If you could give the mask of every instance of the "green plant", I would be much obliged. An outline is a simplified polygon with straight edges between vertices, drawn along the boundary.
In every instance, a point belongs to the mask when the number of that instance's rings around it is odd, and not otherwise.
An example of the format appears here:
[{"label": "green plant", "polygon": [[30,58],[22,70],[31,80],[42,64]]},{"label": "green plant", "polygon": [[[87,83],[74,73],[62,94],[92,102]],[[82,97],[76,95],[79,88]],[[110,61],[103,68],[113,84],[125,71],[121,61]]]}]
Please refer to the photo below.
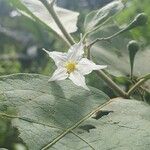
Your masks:
[{"label": "green plant", "polygon": [[[15,144],[19,142],[24,145],[24,149],[35,150],[39,149],[43,150],[50,149],[64,149],[71,150],[82,149],[89,150],[87,149],[99,150],[100,146],[103,150],[123,147],[127,149],[148,149],[150,144],[147,138],[150,134],[149,126],[150,122],[147,118],[149,117],[150,107],[146,102],[138,101],[139,99],[146,100],[149,94],[149,87],[145,83],[150,79],[149,68],[146,63],[149,65],[148,56],[149,58],[149,50],[140,51],[140,47],[136,41],[131,41],[131,36],[126,32],[143,25],[147,24],[147,16],[143,13],[138,14],[129,24],[122,28],[118,27],[113,19],[115,15],[123,9],[125,4],[121,1],[115,1],[107,5],[99,10],[93,11],[86,17],[84,25],[85,30],[79,43],[74,40],[70,33],[76,30],[77,13],[69,12],[69,19],[73,20],[69,26],[69,33],[65,27],[64,20],[57,15],[55,4],[55,0],[51,1],[40,0],[34,1],[22,0],[18,1],[14,0],[9,1],[19,9],[21,13],[43,25],[55,34],[58,38],[62,40],[67,47],[71,47],[67,53],[57,52],[50,52],[45,50],[54,60],[59,70],[63,66],[63,70],[54,74],[50,79],[56,82],[48,82],[49,77],[37,74],[17,74],[0,77],[0,117],[10,121],[15,134]],[[104,86],[113,91],[114,99],[110,99],[109,96],[100,90],[93,87],[88,88],[85,84],[85,80],[83,76],[73,76],[78,79],[72,80],[76,85],[68,80],[62,81],[55,81],[65,79],[70,76],[77,68],[79,72],[79,63],[82,57],[88,62],[89,66],[82,62],[85,67],[79,73],[89,74],[92,70],[104,81],[102,87]],[[58,28],[52,25],[47,18],[37,11],[37,8],[43,10],[44,14],[52,17]],[[91,61],[95,61],[99,64],[108,64],[108,69],[102,70],[98,70],[96,65]],[[3,147],[10,149],[19,149],[14,147],[14,145],[4,145]],[[62,14],[67,15],[68,10],[59,9]],[[95,76],[93,83],[98,82],[98,78]],[[121,34],[126,34],[124,38]],[[85,88],[78,87],[75,85],[81,86]],[[91,78],[89,76],[89,84]],[[113,136],[112,140],[109,136]],[[76,60],[74,62],[74,56]]]}]

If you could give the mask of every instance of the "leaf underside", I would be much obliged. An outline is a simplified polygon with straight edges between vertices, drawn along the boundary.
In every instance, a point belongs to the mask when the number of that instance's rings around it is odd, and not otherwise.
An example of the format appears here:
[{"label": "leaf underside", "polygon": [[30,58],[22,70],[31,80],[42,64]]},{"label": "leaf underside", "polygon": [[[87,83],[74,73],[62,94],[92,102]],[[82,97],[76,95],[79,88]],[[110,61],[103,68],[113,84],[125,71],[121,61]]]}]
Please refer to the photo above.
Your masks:
[{"label": "leaf underside", "polygon": [[[52,17],[49,13],[47,9],[45,7],[40,1],[41,0],[10,0],[10,1],[13,5],[14,6],[21,12],[21,14],[26,16],[32,19],[37,21],[37,22],[41,23],[46,27],[48,27],[57,34],[61,36],[63,36],[62,33],[54,21]],[[76,31],[77,29],[77,22],[79,14],[80,13],[69,10],[65,9],[55,6],[54,6],[57,14],[62,23],[65,27],[67,31],[67,32],[71,33]]]}]

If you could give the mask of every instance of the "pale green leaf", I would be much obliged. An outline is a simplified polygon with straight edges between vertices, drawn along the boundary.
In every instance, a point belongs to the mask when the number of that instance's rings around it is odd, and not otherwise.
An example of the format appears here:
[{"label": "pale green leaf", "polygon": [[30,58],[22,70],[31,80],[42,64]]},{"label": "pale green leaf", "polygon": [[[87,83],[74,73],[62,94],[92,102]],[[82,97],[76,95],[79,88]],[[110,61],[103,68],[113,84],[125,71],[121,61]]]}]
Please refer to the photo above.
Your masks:
[{"label": "pale green leaf", "polygon": [[[86,139],[87,142],[93,146],[95,150],[101,150],[99,149],[106,150],[148,150],[150,146],[150,106],[141,101],[122,99],[124,98],[115,98],[117,99],[112,99],[107,105],[102,108],[95,114],[90,118],[84,122],[79,126],[79,128],[74,129],[74,132],[80,136],[81,138]],[[75,150],[78,149],[87,150],[91,150],[88,146],[84,145],[80,140],[76,140],[77,146],[79,148],[75,148]],[[80,128],[86,125],[92,125],[96,128],[91,128],[88,132]],[[64,146],[66,141],[65,140],[61,139],[60,143],[64,142]],[[57,150],[58,148],[57,146],[59,143],[54,146]],[[70,137],[70,141],[67,141],[68,142],[73,143]]]},{"label": "pale green leaf", "polygon": [[[107,96],[102,92],[93,88],[89,91],[83,89],[76,86],[69,80],[57,82],[48,82],[49,77],[39,75],[17,74],[19,75],[5,76],[0,78],[0,116],[2,116],[12,120],[12,125],[19,130],[19,136],[27,146],[31,150],[38,150],[50,143],[56,143],[62,138],[66,138],[66,134],[71,133],[73,140],[79,139],[70,131],[73,129],[79,124],[89,117],[104,103],[109,100],[108,96]],[[66,148],[71,150],[69,147],[74,145],[65,145]]]},{"label": "pale green leaf", "polygon": [[99,150],[101,149],[106,150],[110,149],[115,150],[126,150],[128,149],[145,150],[149,149],[150,143],[150,106],[144,102],[119,98],[108,101],[109,98],[104,94],[92,87],[90,92],[75,86],[69,81],[55,82],[51,83],[47,83],[48,77],[37,75],[26,75],[20,74],[18,75],[1,77],[0,80],[1,102],[0,104],[1,116],[12,120],[12,125],[17,128],[19,132],[19,136],[30,150],[60,150],[60,148],[63,150]]},{"label": "pale green leaf", "polygon": [[117,13],[122,10],[124,6],[122,2],[120,1],[122,0],[118,0],[114,1],[101,8],[101,9],[90,12],[86,17],[84,24],[85,30],[86,32],[89,31],[93,30],[98,27],[98,26],[106,21]]},{"label": "pale green leaf", "polygon": [[[31,18],[38,21],[40,20],[41,21],[46,25],[49,27],[58,34],[62,36],[62,33],[56,24],[46,8],[45,7],[40,1],[41,0],[10,0],[11,3],[17,8],[19,9],[22,14]],[[65,27],[68,32],[71,33],[76,31],[77,30],[77,26],[76,26],[79,13],[77,12],[75,12],[65,9],[55,6],[55,10],[62,23]]]}]

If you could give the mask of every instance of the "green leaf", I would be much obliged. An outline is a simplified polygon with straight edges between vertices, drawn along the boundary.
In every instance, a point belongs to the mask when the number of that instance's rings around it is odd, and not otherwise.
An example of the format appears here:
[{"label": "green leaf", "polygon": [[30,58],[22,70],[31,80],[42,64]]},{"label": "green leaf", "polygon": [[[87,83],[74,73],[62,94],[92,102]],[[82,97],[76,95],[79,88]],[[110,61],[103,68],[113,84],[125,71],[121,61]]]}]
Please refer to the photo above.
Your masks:
[{"label": "green leaf", "polygon": [[[19,9],[22,14],[31,18],[39,22],[41,22],[52,29],[53,31],[62,36],[62,33],[58,27],[55,23],[51,16],[48,12],[48,11],[45,7],[40,1],[41,0],[10,0],[10,1],[15,7]],[[58,16],[68,32],[71,33],[76,31],[77,29],[77,25],[76,27],[77,21],[77,20],[79,13],[77,12],[75,12],[65,9],[55,6],[54,5],[57,15],[58,13]]]},{"label": "green leaf", "polygon": [[[141,101],[122,99],[124,98],[115,98],[117,99],[112,99],[107,105],[102,108],[95,114],[84,122],[77,128],[73,130],[76,134],[77,134],[83,139],[84,139],[93,146],[95,150],[101,150],[99,149],[106,150],[110,149],[115,150],[129,150],[133,149],[140,150],[145,150],[149,149],[150,141],[150,106]],[[90,150],[90,148],[82,143],[80,140],[76,140],[77,145],[75,149]],[[91,128],[89,132],[88,132],[82,128],[83,129],[79,128],[87,125],[92,125],[96,128]],[[63,138],[60,142],[64,144],[65,146],[66,142]],[[74,142],[70,137],[70,141],[67,141],[67,143],[74,143]],[[60,143],[56,144],[55,148],[58,148],[56,147]],[[68,138],[69,140],[69,135]]]},{"label": "green leaf", "polygon": [[[19,136],[30,150],[37,150],[50,144],[51,149],[57,143],[61,145],[62,149],[66,149],[71,150],[70,146],[75,148],[76,141],[73,145],[68,144],[62,146],[60,140],[63,138],[67,140],[68,135],[74,142],[80,138],[73,134],[71,130],[75,128],[87,119],[100,108],[103,104],[109,100],[108,96],[107,96],[102,92],[94,88],[90,88],[92,91],[83,90],[85,89],[76,86],[69,80],[57,82],[48,82],[49,77],[44,76],[40,75],[28,74],[20,74],[16,75],[5,76],[0,78],[0,116],[6,118],[11,119],[13,127],[17,128]],[[81,144],[87,145],[83,140]]]},{"label": "green leaf", "polygon": [[101,24],[108,20],[109,19],[117,13],[122,10],[124,6],[122,2],[120,1],[122,0],[117,0],[119,1],[114,1],[110,3],[98,10],[90,12],[86,17],[84,24],[85,30],[87,32],[92,30],[96,30],[94,29],[96,28]]},{"label": "green leaf", "polygon": [[91,88],[90,92],[75,86],[69,81],[54,82],[48,83],[48,77],[39,75],[27,74],[17,74],[19,75],[5,76],[0,78],[0,116],[12,120],[12,125],[19,130],[19,136],[29,149],[36,150],[40,149],[45,150],[61,149],[64,150],[76,150],[80,149],[85,150],[99,150],[99,148],[104,150],[113,149],[128,149],[145,150],[149,149],[150,141],[150,106],[142,101],[131,100],[120,98],[113,99],[108,102],[109,98],[103,93],[98,90]]}]

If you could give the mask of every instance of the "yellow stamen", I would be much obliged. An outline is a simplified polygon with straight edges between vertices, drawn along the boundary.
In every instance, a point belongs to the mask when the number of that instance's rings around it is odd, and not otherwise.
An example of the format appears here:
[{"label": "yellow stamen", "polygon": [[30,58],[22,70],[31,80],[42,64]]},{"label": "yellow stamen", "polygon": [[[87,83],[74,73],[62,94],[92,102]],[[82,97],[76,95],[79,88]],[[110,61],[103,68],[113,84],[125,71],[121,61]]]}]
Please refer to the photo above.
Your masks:
[{"label": "yellow stamen", "polygon": [[76,68],[76,63],[74,61],[70,61],[65,64],[65,68],[66,68],[68,73],[69,73],[73,72]]}]

